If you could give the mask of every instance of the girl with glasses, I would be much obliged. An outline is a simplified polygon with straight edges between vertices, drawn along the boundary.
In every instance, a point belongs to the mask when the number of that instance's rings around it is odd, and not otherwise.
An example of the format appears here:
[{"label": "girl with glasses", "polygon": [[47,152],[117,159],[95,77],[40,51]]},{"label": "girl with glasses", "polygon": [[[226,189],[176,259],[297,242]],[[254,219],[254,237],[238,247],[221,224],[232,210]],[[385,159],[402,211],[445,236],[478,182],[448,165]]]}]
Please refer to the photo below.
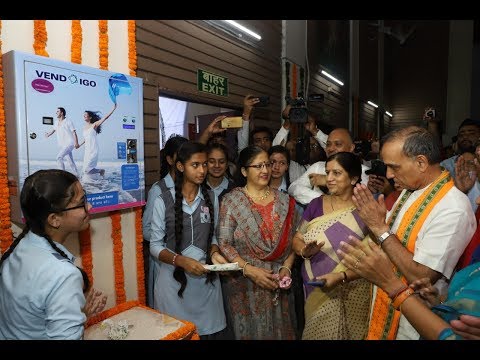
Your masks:
[{"label": "girl with glasses", "polygon": [[[86,272],[74,265],[74,257],[63,244],[70,234],[87,229],[89,225],[88,210],[92,207],[86,200],[84,191],[76,176],[64,170],[40,170],[26,178],[20,197],[21,208],[25,221],[25,228],[0,259],[0,339],[82,339],[84,330],[84,323],[87,317],[94,314],[84,312],[86,304],[85,292],[89,289],[89,281]],[[107,298],[99,299],[95,290],[91,289],[88,297],[96,300],[95,311],[102,311]]]},{"label": "girl with glasses", "polygon": [[225,278],[226,303],[227,311],[231,317],[235,339],[295,339],[295,318],[293,306],[293,293],[289,290],[291,283],[291,270],[295,257],[291,249],[292,239],[296,225],[295,201],[286,194],[269,187],[271,172],[271,164],[267,152],[258,146],[249,146],[241,151],[239,156],[237,180],[240,187],[235,188],[224,196],[221,204],[219,226],[219,242],[221,251],[230,262],[238,262],[242,270]]}]

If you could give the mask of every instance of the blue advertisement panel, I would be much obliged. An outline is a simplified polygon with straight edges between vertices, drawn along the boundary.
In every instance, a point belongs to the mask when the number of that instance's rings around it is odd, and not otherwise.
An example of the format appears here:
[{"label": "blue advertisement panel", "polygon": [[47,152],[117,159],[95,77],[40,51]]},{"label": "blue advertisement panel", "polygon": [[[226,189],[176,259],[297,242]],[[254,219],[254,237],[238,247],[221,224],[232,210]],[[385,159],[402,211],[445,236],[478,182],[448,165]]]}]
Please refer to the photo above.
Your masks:
[{"label": "blue advertisement panel", "polygon": [[138,206],[145,204],[143,129],[143,85],[141,79],[123,74],[106,71],[38,56],[13,51],[6,54],[5,76],[6,80],[6,94],[14,97],[15,111],[6,108],[8,117],[15,116],[15,127],[17,145],[18,183],[20,189],[26,177],[39,169],[60,168],[71,172],[79,178],[93,207],[92,213]]}]

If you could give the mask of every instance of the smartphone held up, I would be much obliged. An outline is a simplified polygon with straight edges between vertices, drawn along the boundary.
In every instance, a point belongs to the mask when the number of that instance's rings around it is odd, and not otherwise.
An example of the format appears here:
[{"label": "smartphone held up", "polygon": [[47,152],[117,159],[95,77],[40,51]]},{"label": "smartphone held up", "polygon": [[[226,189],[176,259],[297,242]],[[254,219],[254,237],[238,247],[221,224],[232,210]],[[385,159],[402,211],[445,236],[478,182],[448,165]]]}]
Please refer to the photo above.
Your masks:
[{"label": "smartphone held up", "polygon": [[242,128],[243,124],[243,120],[241,116],[237,116],[235,117],[225,117],[223,120],[222,118],[220,126],[222,129],[237,128]]}]

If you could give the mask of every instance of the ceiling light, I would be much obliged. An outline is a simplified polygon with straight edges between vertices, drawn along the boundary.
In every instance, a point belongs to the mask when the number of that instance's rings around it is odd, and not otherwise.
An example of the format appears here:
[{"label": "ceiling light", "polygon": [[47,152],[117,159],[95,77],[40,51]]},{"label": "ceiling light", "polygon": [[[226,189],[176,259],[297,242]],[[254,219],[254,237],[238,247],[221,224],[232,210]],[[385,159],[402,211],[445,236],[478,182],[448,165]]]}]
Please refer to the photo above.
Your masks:
[{"label": "ceiling light", "polygon": [[261,36],[242,25],[233,20],[221,20],[236,28],[240,30],[258,40],[261,40]]},{"label": "ceiling light", "polygon": [[393,117],[393,116],[390,112],[386,111],[385,112],[388,116]]},{"label": "ceiling light", "polygon": [[378,105],[370,101],[367,101],[367,103],[376,108],[378,108]]},{"label": "ceiling light", "polygon": [[344,83],[328,73],[326,71],[322,70],[321,73],[337,83],[342,86],[344,85]]}]

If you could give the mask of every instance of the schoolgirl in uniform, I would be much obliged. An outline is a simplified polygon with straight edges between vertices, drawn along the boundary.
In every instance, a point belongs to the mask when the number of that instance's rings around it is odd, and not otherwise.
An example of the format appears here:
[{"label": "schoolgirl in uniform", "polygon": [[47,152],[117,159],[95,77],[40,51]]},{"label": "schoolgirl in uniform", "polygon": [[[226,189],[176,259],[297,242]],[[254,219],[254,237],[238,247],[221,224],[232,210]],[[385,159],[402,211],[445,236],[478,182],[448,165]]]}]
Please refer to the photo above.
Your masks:
[{"label": "schoolgirl in uniform", "polygon": [[235,185],[228,171],[228,150],[223,144],[217,143],[212,143],[207,147],[208,169],[207,177],[205,181],[209,188],[217,195],[220,202],[224,194],[230,191]]},{"label": "schoolgirl in uniform", "polygon": [[26,223],[24,230],[0,259],[0,339],[82,339],[86,315],[82,310],[86,303],[84,292],[89,286],[88,278],[84,271],[74,265],[74,256],[62,245],[71,233],[86,229],[90,225],[88,212],[91,206],[88,202],[84,191],[76,176],[64,170],[40,170],[26,178],[20,197],[21,207]]},{"label": "schoolgirl in uniform", "polygon": [[158,257],[150,256],[149,244],[151,236],[151,227],[154,203],[156,198],[163,192],[168,192],[175,187],[174,181],[175,175],[175,163],[177,152],[181,145],[189,140],[184,137],[176,135],[168,139],[160,155],[161,161],[160,176],[160,180],[154,183],[148,192],[147,201],[143,214],[142,221],[144,244],[144,258],[146,279],[147,299],[147,305],[153,308],[153,288],[160,263]]},{"label": "schoolgirl in uniform", "polygon": [[178,149],[176,162],[175,189],[161,194],[154,202],[151,230],[150,253],[161,261],[158,277],[154,281],[154,308],[169,315],[195,323],[202,339],[220,339],[226,324],[220,282],[216,273],[210,273],[203,265],[207,263],[227,263],[220,253],[214,233],[215,225],[218,215],[218,198],[202,185],[207,173],[207,155],[205,145],[194,142],[186,142]]}]

